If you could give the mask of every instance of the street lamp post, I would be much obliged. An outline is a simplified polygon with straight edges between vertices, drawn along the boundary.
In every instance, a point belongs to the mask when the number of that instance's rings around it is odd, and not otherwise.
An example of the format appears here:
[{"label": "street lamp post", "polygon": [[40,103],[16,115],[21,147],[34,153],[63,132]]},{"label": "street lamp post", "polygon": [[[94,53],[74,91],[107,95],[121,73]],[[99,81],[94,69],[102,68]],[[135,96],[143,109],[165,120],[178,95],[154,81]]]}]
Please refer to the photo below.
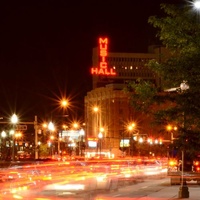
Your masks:
[{"label": "street lamp post", "polygon": [[60,154],[62,157],[62,153],[65,148],[65,144],[66,145],[64,141],[62,141],[63,136],[63,132],[66,130],[67,126],[67,120],[64,119],[69,116],[68,113],[68,108],[70,104],[69,105],[69,100],[64,98],[64,99],[61,100],[60,105],[62,108],[62,129],[60,133],[60,136],[61,140],[59,142]]},{"label": "street lamp post", "polygon": [[[93,112],[96,113],[96,122],[94,122],[95,131],[94,129],[94,131],[96,135],[96,137],[98,137],[99,127],[99,119],[98,115],[99,109],[96,105],[94,108],[93,106]],[[96,150],[97,152],[98,154],[98,144]]]},{"label": "street lamp post", "polygon": [[53,157],[53,143],[54,135],[53,137],[52,133],[55,129],[54,125],[51,121],[48,125],[48,128],[50,132],[50,139],[52,140],[51,145],[51,153]]},{"label": "street lamp post", "polygon": [[80,132],[80,138],[81,136],[79,143],[79,149],[81,157],[82,157],[83,153],[82,151],[83,145],[83,138],[84,134],[85,134],[83,129],[81,129]]},{"label": "street lamp post", "polygon": [[[179,189],[179,198],[189,198],[189,192],[188,187],[186,183],[186,181],[184,177],[184,151],[182,148],[182,163],[181,178],[181,185]],[[180,88],[181,92],[184,92],[189,89],[189,86],[186,81],[184,81],[180,84]],[[185,114],[183,111],[183,128],[185,128]]]},{"label": "street lamp post", "polygon": [[102,142],[103,134],[100,132],[98,135],[99,140],[100,144],[99,142],[100,155],[100,159],[101,158],[102,146]]},{"label": "street lamp post", "polygon": [[55,139],[53,135],[50,136],[51,146],[51,156],[55,155],[54,154],[54,146],[53,148],[54,139]]},{"label": "street lamp post", "polygon": [[13,142],[12,151],[12,161],[16,160],[15,159],[15,126],[18,122],[18,118],[16,114],[13,114],[11,118],[11,123],[12,123],[14,127],[14,131],[12,137]]},{"label": "street lamp post", "polygon": [[39,149],[38,144],[38,129],[37,116],[35,116],[34,124],[35,132],[35,159],[38,159],[38,152],[39,150],[38,147]]},{"label": "street lamp post", "polygon": [[0,158],[3,159],[5,151],[4,153],[4,140],[7,135],[5,131],[2,131],[1,134],[1,148],[0,146],[1,150],[1,153],[0,151],[1,157]]},{"label": "street lamp post", "polygon": [[131,153],[130,149],[131,151],[131,140],[132,136],[131,138],[132,131],[133,131],[135,127],[135,123],[131,123],[128,127],[129,135],[129,156],[131,156],[130,153],[131,155],[130,151]]},{"label": "street lamp post", "polygon": [[96,127],[95,125],[96,131],[96,135],[98,135],[98,130],[99,132],[98,128],[99,130],[99,122],[98,115],[99,109],[96,105],[93,109],[93,110],[96,114]]}]

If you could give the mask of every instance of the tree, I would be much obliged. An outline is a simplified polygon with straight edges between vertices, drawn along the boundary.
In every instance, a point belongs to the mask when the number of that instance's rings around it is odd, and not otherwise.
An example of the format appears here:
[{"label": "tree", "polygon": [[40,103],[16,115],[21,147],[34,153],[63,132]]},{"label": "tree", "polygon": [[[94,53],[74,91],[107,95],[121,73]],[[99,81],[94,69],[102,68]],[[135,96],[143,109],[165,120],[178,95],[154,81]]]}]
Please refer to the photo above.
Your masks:
[{"label": "tree", "polygon": [[[150,16],[148,22],[151,24],[158,30],[157,36],[168,51],[168,55],[161,55],[162,63],[155,60],[152,60],[146,65],[159,76],[161,77],[161,83],[160,87],[155,86],[153,83],[142,80],[138,80],[137,82],[130,82],[128,89],[130,96],[131,104],[137,109],[154,116],[154,121],[156,124],[165,125],[168,123],[174,123],[178,125],[179,135],[178,140],[176,140],[174,145],[179,146],[179,150],[184,149],[188,155],[192,156],[200,152],[200,88],[199,90],[200,82],[200,24],[197,18],[196,13],[192,12],[191,8],[187,6],[178,7],[174,5],[161,4],[161,8],[165,12],[163,17]],[[180,85],[184,81],[190,88],[184,91],[180,89]],[[164,92],[170,88],[177,88],[172,92]]]}]

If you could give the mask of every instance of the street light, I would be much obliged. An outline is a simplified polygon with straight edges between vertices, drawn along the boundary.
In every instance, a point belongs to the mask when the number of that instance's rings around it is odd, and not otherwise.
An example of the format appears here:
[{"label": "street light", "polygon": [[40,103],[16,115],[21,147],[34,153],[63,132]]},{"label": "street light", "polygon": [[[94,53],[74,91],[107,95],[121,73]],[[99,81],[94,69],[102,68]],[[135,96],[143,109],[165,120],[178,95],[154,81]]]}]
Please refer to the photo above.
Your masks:
[{"label": "street light", "polygon": [[64,98],[61,102],[61,106],[64,108],[66,108],[68,105],[68,101],[65,99]]},{"label": "street light", "polygon": [[52,142],[51,143],[51,151],[52,149],[51,153],[53,156],[53,145],[54,135],[53,137],[52,133],[55,129],[54,125],[51,121],[50,123],[49,121],[48,128],[50,132],[50,138]]},{"label": "street light", "polygon": [[5,131],[2,131],[1,134],[1,148],[0,146],[1,150],[0,155],[1,159],[3,159],[4,151],[3,152],[4,148],[4,143],[5,141],[4,140],[7,135]]},{"label": "street light", "polygon": [[[63,116],[61,117],[68,117],[67,111],[66,114],[65,115],[65,110],[66,112],[68,107],[69,107],[69,101],[66,99],[62,99],[60,102],[60,108],[61,106],[63,110],[62,113]],[[64,120],[63,121],[64,123]]]},{"label": "street light", "polygon": [[50,123],[49,121],[48,128],[50,130],[50,134],[52,130],[53,132],[55,129],[54,125],[51,121]]},{"label": "street light", "polygon": [[130,154],[131,150],[130,152],[131,146],[131,137],[132,139],[131,134],[134,129],[136,125],[135,123],[130,123],[132,124],[129,124],[127,128],[128,128],[129,134],[129,157],[130,155]]},{"label": "street light", "polygon": [[102,144],[103,133],[102,135],[101,131],[98,135],[99,141],[100,141],[99,145],[100,151],[100,158],[101,158]]},{"label": "street light", "polygon": [[76,129],[78,129],[79,125],[77,122],[74,122],[73,124],[73,128]]},{"label": "street light", "polygon": [[1,133],[1,137],[4,138],[5,138],[7,134],[5,133],[7,132],[3,131]]},{"label": "street light", "polygon": [[18,122],[18,118],[16,114],[13,114],[11,117],[11,123],[12,123],[14,127],[14,131],[12,137],[13,142],[12,153],[12,159],[14,162],[15,158],[15,126]]},{"label": "street light", "polygon": [[63,134],[63,133],[66,129],[67,128],[68,128],[67,124],[68,122],[65,118],[69,116],[68,114],[68,110],[66,109],[70,106],[69,104],[69,100],[65,99],[63,99],[60,101],[60,105],[62,108],[62,127],[61,131],[59,135],[60,136],[60,140],[59,145],[61,146],[59,146],[61,154],[62,156],[62,152],[64,148],[65,150],[65,142],[62,142]]},{"label": "street light", "polygon": [[54,154],[53,147],[53,143],[54,139],[55,139],[53,135],[50,135],[50,139],[51,147],[51,156],[55,155]]},{"label": "street light", "polygon": [[200,1],[199,0],[195,0],[193,3],[195,9],[196,8],[198,11],[200,8]]},{"label": "street light", "polygon": [[96,131],[96,136],[98,136],[99,126],[99,120],[98,115],[99,109],[96,105],[93,109],[93,110],[96,114],[96,123],[95,128],[96,126],[96,130],[95,133]]},{"label": "street light", "polygon": [[[188,187],[186,183],[186,180],[184,178],[184,151],[182,148],[182,165],[181,180],[181,185],[179,189],[179,198],[189,198],[189,192]],[[181,92],[184,92],[189,89],[189,85],[188,85],[187,81],[184,81],[180,84],[180,88]],[[185,128],[185,114],[183,111],[183,128]]]},{"label": "street light", "polygon": [[82,154],[83,142],[83,137],[85,133],[83,129],[81,129],[80,132],[80,138],[81,136],[79,143],[79,150],[82,158]]}]

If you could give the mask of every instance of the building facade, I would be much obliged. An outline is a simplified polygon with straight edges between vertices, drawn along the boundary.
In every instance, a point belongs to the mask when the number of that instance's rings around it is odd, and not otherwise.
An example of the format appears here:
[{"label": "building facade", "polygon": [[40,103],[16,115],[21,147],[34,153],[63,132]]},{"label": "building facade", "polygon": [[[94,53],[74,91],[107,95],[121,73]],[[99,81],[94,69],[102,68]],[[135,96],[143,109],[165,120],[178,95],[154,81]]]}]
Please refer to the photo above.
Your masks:
[{"label": "building facade", "polygon": [[[108,67],[114,70],[116,74],[115,76],[110,76],[93,74],[93,89],[86,94],[84,101],[86,128],[86,143],[87,151],[94,151],[99,152],[99,148],[102,151],[107,151],[116,156],[122,155],[123,153],[120,149],[120,141],[124,146],[129,147],[130,145],[130,138],[135,134],[153,135],[155,130],[149,123],[150,119],[143,114],[135,111],[133,107],[130,107],[129,98],[124,91],[127,83],[131,81],[135,81],[138,79],[149,80],[157,86],[158,88],[160,84],[160,78],[145,65],[152,59],[155,59],[161,63],[162,55],[165,51],[164,47],[156,46],[150,46],[148,53],[121,53],[107,52],[106,60]],[[100,61],[99,48],[93,48],[93,66],[98,66]],[[135,122],[135,126],[133,130],[128,130],[128,125]],[[94,145],[90,146],[88,141],[92,140]],[[99,133],[102,133],[102,138],[99,138]],[[127,145],[125,141],[129,141]]]}]

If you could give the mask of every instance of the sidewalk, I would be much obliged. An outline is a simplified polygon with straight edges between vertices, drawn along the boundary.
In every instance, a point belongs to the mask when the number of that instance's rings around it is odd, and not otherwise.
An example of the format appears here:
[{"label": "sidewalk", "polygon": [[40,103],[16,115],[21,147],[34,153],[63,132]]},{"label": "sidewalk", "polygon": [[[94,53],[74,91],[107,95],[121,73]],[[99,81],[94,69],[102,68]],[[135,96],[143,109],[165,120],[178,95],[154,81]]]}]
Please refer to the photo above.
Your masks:
[{"label": "sidewalk", "polygon": [[200,186],[195,184],[189,184],[187,185],[189,193],[189,198],[179,198],[179,194],[180,186],[181,185],[169,186],[157,192],[152,194],[145,198],[143,199],[142,197],[142,200],[170,200],[181,199],[196,200],[200,200]]},{"label": "sidewalk", "polygon": [[[164,178],[160,183],[160,181],[156,179],[152,179],[152,186],[150,182],[150,183],[144,184],[148,181],[145,181],[139,185],[131,185],[126,187],[122,187],[120,193],[125,194],[122,199],[123,200],[137,199],[142,200],[183,200],[200,200],[200,185],[199,185],[194,181],[188,182],[186,186],[189,192],[189,198],[179,198],[179,193],[181,186],[182,185],[170,185],[170,179],[168,178]],[[132,193],[136,193],[137,194],[138,193],[138,196],[130,197],[132,196],[128,197],[125,195],[129,192],[127,191],[132,191]],[[139,194],[138,190],[142,190],[144,189],[143,195],[141,197],[141,191]],[[117,199],[121,200],[119,195]],[[186,195],[182,192],[182,196]],[[163,185],[164,186],[159,186],[159,184]],[[150,181],[151,182],[151,179],[149,179],[148,182]],[[111,198],[114,199],[116,199],[115,198]]]}]

